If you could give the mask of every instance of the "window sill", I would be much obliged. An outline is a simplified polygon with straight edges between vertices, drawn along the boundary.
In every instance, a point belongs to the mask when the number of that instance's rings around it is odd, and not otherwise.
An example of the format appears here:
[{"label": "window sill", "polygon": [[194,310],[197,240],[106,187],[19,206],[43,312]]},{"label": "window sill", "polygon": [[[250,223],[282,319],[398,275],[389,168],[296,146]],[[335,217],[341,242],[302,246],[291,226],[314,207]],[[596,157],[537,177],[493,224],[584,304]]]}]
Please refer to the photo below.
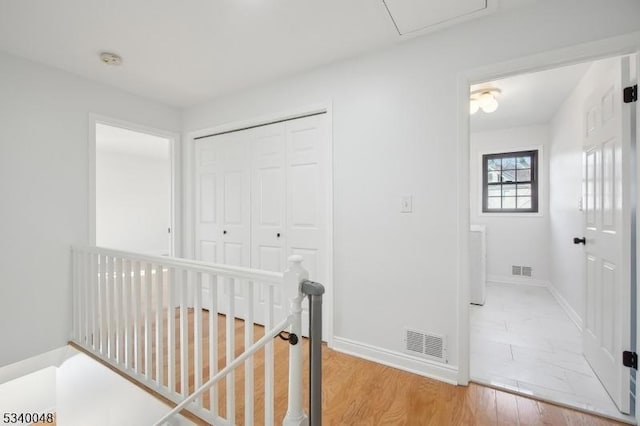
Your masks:
[{"label": "window sill", "polygon": [[534,213],[515,213],[511,212],[497,213],[499,212],[493,213],[488,213],[482,212],[478,214],[478,217],[483,217],[487,218],[494,217],[508,217],[531,218],[539,218],[544,217],[544,214],[540,212]]}]

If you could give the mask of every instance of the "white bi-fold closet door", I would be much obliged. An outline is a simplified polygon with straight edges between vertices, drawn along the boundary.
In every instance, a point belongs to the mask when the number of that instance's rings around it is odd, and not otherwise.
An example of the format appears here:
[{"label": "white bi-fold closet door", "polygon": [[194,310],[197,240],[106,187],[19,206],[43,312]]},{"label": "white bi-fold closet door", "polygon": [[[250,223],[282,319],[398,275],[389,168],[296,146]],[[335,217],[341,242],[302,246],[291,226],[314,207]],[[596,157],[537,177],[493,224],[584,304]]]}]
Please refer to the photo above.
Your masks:
[{"label": "white bi-fold closet door", "polygon": [[[329,139],[325,113],[312,116],[201,138],[195,142],[196,184],[195,198],[196,205],[195,254],[199,260],[273,271],[284,271],[289,254],[303,255],[303,264],[309,271],[311,279],[326,284],[329,276],[328,241],[328,212],[330,190]],[[274,295],[276,321],[286,315],[287,303],[277,291]],[[242,317],[245,295],[236,287],[236,314]],[[220,310],[224,312],[228,286],[224,285],[219,294]],[[266,295],[263,286],[258,286],[255,301],[263,305]],[[255,320],[262,322],[259,308]]]}]

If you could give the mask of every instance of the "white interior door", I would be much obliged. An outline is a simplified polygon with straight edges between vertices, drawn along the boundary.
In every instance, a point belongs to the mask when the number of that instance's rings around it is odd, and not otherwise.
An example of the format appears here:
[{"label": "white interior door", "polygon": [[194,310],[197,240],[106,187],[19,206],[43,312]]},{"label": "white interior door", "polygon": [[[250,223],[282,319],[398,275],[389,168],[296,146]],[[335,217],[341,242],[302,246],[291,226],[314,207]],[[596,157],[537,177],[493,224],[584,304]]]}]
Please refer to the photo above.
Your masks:
[{"label": "white interior door", "polygon": [[[303,265],[309,272],[310,279],[324,285],[327,292],[324,298],[323,321],[323,340],[327,341],[331,295],[331,289],[329,271],[329,240],[328,219],[332,213],[329,209],[330,180],[329,157],[329,136],[326,115],[322,114],[303,118],[286,122],[286,206],[287,226],[285,230],[287,249],[287,255],[296,254],[304,257]],[[308,315],[306,311],[303,315],[303,329],[306,336],[308,328]]]},{"label": "white interior door", "polygon": [[[196,177],[195,181],[196,197],[196,258],[205,261],[236,266],[250,267],[250,169],[248,160],[248,143],[236,132],[196,141]],[[218,286],[219,292],[218,297],[220,312],[227,312],[228,281],[223,287]],[[244,298],[242,286],[235,286],[236,299]],[[209,300],[205,292],[204,302]],[[242,303],[236,305],[242,307]]]},{"label": "white interior door", "polygon": [[[285,245],[286,218],[285,213],[286,202],[285,181],[285,123],[277,123],[245,131],[250,141],[251,161],[251,196],[252,200],[251,215],[251,267],[255,269],[282,272],[286,267],[287,255]],[[281,291],[274,291],[273,297],[274,303],[274,321],[276,322],[285,317],[288,304],[283,303],[283,296]],[[267,287],[259,284],[258,289],[257,305],[264,306],[267,295]],[[256,312],[256,321],[262,323],[261,313],[265,311],[259,308]]]},{"label": "white interior door", "polygon": [[630,370],[622,365],[622,352],[630,348],[630,198],[629,190],[630,174],[630,146],[623,136],[622,104],[622,65],[619,61],[608,70],[607,78],[601,79],[599,85],[585,104],[584,113],[585,220],[586,298],[585,325],[583,335],[585,357],[622,413],[628,413],[630,405]]}]

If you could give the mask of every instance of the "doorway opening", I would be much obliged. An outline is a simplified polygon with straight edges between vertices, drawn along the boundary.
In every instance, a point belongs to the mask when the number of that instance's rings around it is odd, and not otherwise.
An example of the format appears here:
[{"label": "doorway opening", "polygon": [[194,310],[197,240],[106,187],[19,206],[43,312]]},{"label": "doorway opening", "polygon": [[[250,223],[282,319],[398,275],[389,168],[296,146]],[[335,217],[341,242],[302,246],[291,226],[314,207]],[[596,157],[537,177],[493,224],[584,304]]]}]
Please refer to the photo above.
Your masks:
[{"label": "doorway opening", "polygon": [[165,256],[174,256],[173,165],[173,146],[176,138],[157,132],[131,128],[106,122],[95,121],[95,242],[96,246],[125,251]]},{"label": "doorway opening", "polygon": [[635,60],[627,55],[482,82],[470,86],[470,240],[470,377],[472,381],[628,421],[635,403],[629,395],[630,373],[622,364],[622,350],[629,350],[633,342],[630,318],[636,303],[631,303],[631,223],[634,159],[627,127],[632,114],[623,107],[622,88],[635,78],[630,74]]}]

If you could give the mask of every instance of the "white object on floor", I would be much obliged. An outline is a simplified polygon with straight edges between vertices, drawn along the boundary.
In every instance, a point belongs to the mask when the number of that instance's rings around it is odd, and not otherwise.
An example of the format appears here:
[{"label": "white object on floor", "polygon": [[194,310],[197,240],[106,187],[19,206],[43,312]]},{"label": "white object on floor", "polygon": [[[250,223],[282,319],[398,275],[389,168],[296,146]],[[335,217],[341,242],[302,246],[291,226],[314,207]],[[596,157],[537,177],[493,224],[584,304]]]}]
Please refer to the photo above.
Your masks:
[{"label": "white object on floor", "polygon": [[471,225],[470,230],[469,244],[470,252],[469,258],[470,260],[470,302],[473,304],[484,305],[486,297],[486,227],[483,225]]},{"label": "white object on floor", "polygon": [[580,332],[548,290],[544,287],[487,283],[487,300],[484,306],[470,305],[471,337],[471,378],[475,381],[585,410],[622,420],[629,421],[630,417],[621,414],[590,367],[582,354],[582,338]]}]

